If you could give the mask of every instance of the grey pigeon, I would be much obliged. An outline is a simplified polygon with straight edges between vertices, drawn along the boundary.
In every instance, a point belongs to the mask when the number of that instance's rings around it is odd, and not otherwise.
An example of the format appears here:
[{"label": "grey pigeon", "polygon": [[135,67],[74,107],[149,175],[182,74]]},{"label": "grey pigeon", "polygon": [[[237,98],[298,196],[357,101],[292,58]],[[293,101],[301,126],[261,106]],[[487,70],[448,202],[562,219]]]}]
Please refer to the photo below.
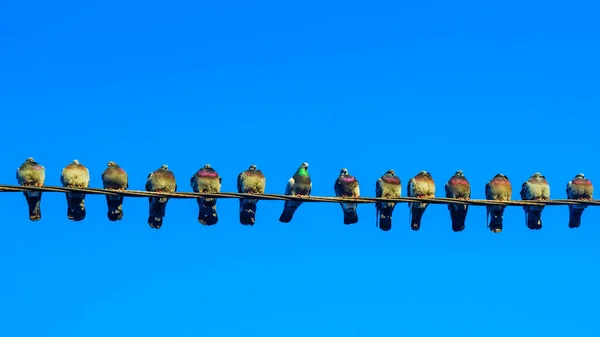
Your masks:
[{"label": "grey pigeon", "polygon": [[[75,159],[62,170],[61,175],[61,182],[63,187],[76,188],[88,188],[90,179],[89,170],[77,160]],[[67,206],[67,216],[69,220],[78,221],[82,221],[86,217],[85,198],[85,193],[81,192],[66,192]]]},{"label": "grey pigeon", "polygon": [[[216,170],[213,169],[210,164],[206,164],[191,177],[190,182],[193,191],[199,193],[219,193],[221,186],[221,178]],[[217,198],[204,197],[196,199],[199,207],[198,222],[204,225],[215,225],[218,221],[218,216],[216,206]]]},{"label": "grey pigeon", "polygon": [[[469,200],[471,195],[470,184],[464,175],[462,170],[458,170],[449,180],[445,186],[446,198],[451,198],[463,200]],[[452,230],[455,232],[463,231],[465,227],[465,222],[468,210],[468,205],[464,204],[448,204],[448,209],[450,214],[452,225]]]},{"label": "grey pigeon", "polygon": [[[355,177],[349,174],[347,168],[342,168],[339,175],[334,184],[334,189],[336,197],[349,198],[356,198],[360,197],[359,181]],[[340,204],[343,211],[343,222],[347,225],[353,224],[358,222],[357,203],[347,202],[341,202]]]},{"label": "grey pigeon", "polygon": [[[103,189],[121,190],[122,191],[128,188],[128,176],[124,169],[120,167],[116,162],[109,161],[105,170],[102,174]],[[107,218],[111,221],[117,221],[123,219],[123,211],[122,207],[124,198],[122,195],[106,195],[106,200],[108,208]]]},{"label": "grey pigeon", "polygon": [[[589,179],[585,177],[583,173],[579,173],[567,184],[566,191],[568,199],[581,200],[592,200],[594,187],[592,183]],[[569,205],[569,228],[576,228],[580,226],[583,211],[589,206],[586,205]]]},{"label": "grey pigeon", "polygon": [[[426,171],[420,171],[417,175],[409,180],[407,188],[407,197],[426,198],[435,198],[435,185],[431,175]],[[411,221],[411,229],[418,231],[420,228],[422,217],[426,209],[429,204],[422,202],[410,202],[408,205],[410,211]]]},{"label": "grey pigeon", "polygon": [[[396,175],[394,170],[390,169],[376,181],[376,198],[400,198],[402,187],[400,178]],[[392,226],[392,214],[396,204],[395,202],[376,202],[377,221],[376,222],[379,228],[384,231],[389,231]]]},{"label": "grey pigeon", "polygon": [[[43,187],[45,180],[45,168],[34,160],[31,156],[17,169],[16,178],[20,186],[32,186]],[[42,191],[25,191],[23,193],[26,199],[28,206],[29,219],[32,221],[37,221],[41,219],[41,205]]]},{"label": "grey pigeon", "polygon": [[[296,171],[292,178],[290,178],[286,186],[285,195],[290,195],[300,197],[309,196],[312,188],[312,184],[308,169],[308,163],[304,162]],[[302,201],[290,200],[286,200],[284,203],[284,208],[280,216],[279,221],[285,223],[289,223],[298,207],[303,203]]]},{"label": "grey pigeon", "polygon": [[[534,173],[527,181],[523,183],[520,193],[522,200],[542,201],[546,201],[550,199],[550,189],[545,177],[539,173]],[[537,205],[533,206],[523,206],[525,213],[527,227],[532,230],[538,230],[542,228],[541,214],[545,206],[543,205]]]},{"label": "grey pigeon", "polygon": [[[162,193],[160,192],[172,193],[177,191],[177,186],[175,177],[172,171],[169,170],[166,164],[149,174],[145,186],[146,191]],[[151,228],[160,229],[163,223],[163,219],[166,215],[166,207],[170,197],[149,197],[149,214],[148,223]]]},{"label": "grey pigeon", "polygon": [[[485,194],[487,200],[510,201],[512,196],[512,187],[508,177],[500,173],[494,176],[485,186]],[[493,233],[500,233],[503,228],[503,216],[506,205],[486,205],[486,214],[489,219],[489,224],[488,226]]]},{"label": "grey pigeon", "polygon": [[[237,189],[239,193],[260,194],[264,194],[266,183],[266,179],[261,170],[258,170],[256,165],[252,164],[249,168],[238,175],[237,182]],[[243,198],[238,200],[240,206],[239,213],[240,223],[243,225],[248,225],[250,226],[254,225],[256,216],[258,199]]]}]

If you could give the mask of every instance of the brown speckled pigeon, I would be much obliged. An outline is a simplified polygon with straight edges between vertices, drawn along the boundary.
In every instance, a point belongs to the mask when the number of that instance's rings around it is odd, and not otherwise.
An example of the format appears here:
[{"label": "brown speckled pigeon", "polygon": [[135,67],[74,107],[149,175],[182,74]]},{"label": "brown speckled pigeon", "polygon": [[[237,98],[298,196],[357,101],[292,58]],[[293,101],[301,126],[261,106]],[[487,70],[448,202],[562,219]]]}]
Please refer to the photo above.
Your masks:
[{"label": "brown speckled pigeon", "polygon": [[[162,165],[160,168],[154,171],[149,174],[145,186],[146,191],[157,192],[163,192],[172,193],[177,191],[177,186],[175,177],[172,171],[168,167],[167,165]],[[166,215],[166,207],[170,197],[149,197],[149,214],[148,223],[151,228],[160,229],[163,223],[163,219]]]},{"label": "brown speckled pigeon", "polygon": [[[568,199],[583,200],[592,200],[593,196],[593,184],[589,179],[585,177],[583,173],[579,173],[572,180],[567,183],[566,191]],[[582,214],[587,207],[587,205],[568,205],[569,213],[569,222],[568,226],[571,228],[576,228],[580,226]]]},{"label": "brown speckled pigeon", "polygon": [[[356,198],[360,197],[359,181],[355,177],[349,174],[347,168],[342,168],[338,177],[335,181],[334,186],[335,195],[338,197],[349,198]],[[343,213],[343,222],[347,225],[353,224],[358,222],[357,203],[347,202],[340,203]]]},{"label": "brown speckled pigeon", "polygon": [[[34,160],[31,156],[17,169],[16,178],[20,186],[32,186],[43,187],[45,180],[45,168]],[[39,221],[41,218],[41,205],[42,191],[25,191],[23,193],[26,199],[28,206],[29,219],[32,221]]]},{"label": "brown speckled pigeon", "polygon": [[[308,163],[304,162],[296,171],[292,178],[290,178],[286,186],[285,195],[290,195],[300,197],[308,197],[312,189],[312,184],[308,169]],[[295,212],[303,202],[294,200],[286,200],[284,203],[284,208],[280,216],[279,221],[285,223],[290,223]]]},{"label": "brown speckled pigeon", "polygon": [[[430,173],[426,171],[421,171],[414,177],[409,180],[407,187],[407,197],[426,198],[435,198],[435,184]],[[411,229],[418,231],[420,228],[422,217],[429,203],[419,202],[412,202],[408,204],[411,217]]]},{"label": "brown speckled pigeon", "polygon": [[[128,188],[128,176],[124,169],[120,167],[116,162],[109,161],[105,170],[102,174],[103,189],[124,190]],[[123,217],[123,211],[122,207],[124,199],[123,195],[106,195],[106,199],[108,210],[107,216],[110,221],[120,221]]]},{"label": "brown speckled pigeon", "polygon": [[[260,169],[259,171],[254,163],[249,168],[238,175],[237,182],[237,189],[239,193],[258,194],[264,194],[266,183],[266,178]],[[241,225],[247,225],[251,226],[254,225],[256,216],[258,199],[244,198],[239,199],[239,217]]]},{"label": "brown speckled pigeon", "polygon": [[[469,200],[471,195],[470,184],[464,175],[462,170],[457,170],[454,175],[450,178],[445,187],[446,198],[451,198],[465,200]],[[464,204],[448,204],[448,209],[450,214],[452,225],[452,230],[455,232],[463,231],[465,227],[465,222],[468,210],[468,205]]]},{"label": "brown speckled pigeon", "polygon": [[[494,176],[485,186],[485,194],[487,200],[510,201],[512,196],[512,187],[508,177],[500,173]],[[486,213],[488,218],[490,218],[488,226],[493,233],[500,233],[503,228],[503,216],[506,206],[502,205],[495,205],[491,206],[486,206]]]},{"label": "brown speckled pigeon", "polygon": [[[400,178],[396,175],[394,170],[390,169],[376,181],[376,198],[400,198],[402,187]],[[396,204],[395,202],[376,202],[375,207],[376,205],[377,218],[376,223],[379,228],[384,231],[389,231],[392,227],[392,214]]]},{"label": "brown speckled pigeon", "polygon": [[[527,181],[523,183],[520,193],[522,200],[532,200],[545,201],[550,199],[550,189],[545,177],[539,173],[534,173]],[[541,214],[545,206],[543,205],[537,205],[533,206],[523,206],[525,213],[527,227],[532,230],[538,230],[542,228]]]},{"label": "brown speckled pigeon", "polygon": [[[198,193],[219,193],[220,191],[222,178],[219,175],[217,171],[212,168],[210,164],[206,164],[191,177],[190,182],[193,191]],[[216,205],[217,198],[204,197],[196,199],[199,207],[198,222],[208,226],[215,225],[218,221],[218,217]]]},{"label": "brown speckled pigeon", "polygon": [[[89,170],[76,159],[64,168],[63,169],[61,175],[61,182],[63,187],[78,188],[87,188],[89,185],[90,177]],[[84,220],[86,215],[85,200],[85,193],[81,192],[66,192],[67,206],[67,216],[69,220],[78,221]]]}]

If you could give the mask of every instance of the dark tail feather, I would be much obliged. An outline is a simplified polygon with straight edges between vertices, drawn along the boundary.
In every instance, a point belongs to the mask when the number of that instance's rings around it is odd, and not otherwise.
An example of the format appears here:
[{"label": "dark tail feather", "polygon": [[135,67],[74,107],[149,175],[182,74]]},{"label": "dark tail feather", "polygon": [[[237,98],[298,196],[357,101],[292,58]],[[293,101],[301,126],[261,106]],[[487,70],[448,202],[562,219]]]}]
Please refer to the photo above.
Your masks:
[{"label": "dark tail feather", "polygon": [[201,198],[197,200],[199,208],[198,222],[204,225],[210,226],[215,225],[218,221],[218,216],[216,206],[216,198]]},{"label": "dark tail feather", "polygon": [[500,233],[503,229],[503,216],[504,208],[498,208],[492,209],[488,208],[488,212],[491,217],[490,219],[489,226],[490,230],[495,233]]},{"label": "dark tail feather", "polygon": [[344,224],[348,225],[353,224],[358,222],[358,215],[356,210],[345,210],[343,211],[344,215]]},{"label": "dark tail feather", "polygon": [[465,223],[466,217],[468,210],[468,206],[463,208],[463,205],[449,205],[448,207],[451,219],[452,227],[453,232],[459,232],[465,230]]},{"label": "dark tail feather", "polygon": [[584,209],[577,209],[570,207],[569,208],[569,225],[568,223],[569,228],[577,228],[580,226],[581,222],[582,212],[583,214]]},{"label": "dark tail feather", "polygon": [[149,215],[148,222],[151,228],[160,229],[163,223],[163,219],[166,213],[166,206],[169,199],[164,197],[158,198],[152,198],[152,197],[148,199],[150,204],[149,207]]},{"label": "dark tail feather", "polygon": [[41,205],[42,191],[37,191],[35,192],[24,192],[24,193],[28,206],[29,219],[32,221],[37,221],[41,220]]},{"label": "dark tail feather", "polygon": [[257,209],[257,204],[254,202],[249,202],[245,199],[240,199],[240,212],[239,210],[240,223],[243,225],[253,226],[255,222],[256,211]]},{"label": "dark tail feather", "polygon": [[299,206],[300,205],[291,205],[287,202],[284,203],[284,208],[281,215],[280,216],[279,221],[283,223],[289,223],[292,219],[295,212]]},{"label": "dark tail feather", "polygon": [[527,217],[527,227],[532,230],[538,230],[542,228],[541,211],[537,210],[532,210],[530,209],[526,211]]},{"label": "dark tail feather", "polygon": [[74,193],[70,192],[66,193],[67,197],[67,205],[68,207],[67,212],[67,216],[69,220],[77,221],[81,221],[85,219],[86,215],[86,211],[84,202],[85,198],[85,193]]},{"label": "dark tail feather", "polygon": [[110,221],[118,221],[122,219],[123,217],[123,213],[122,206],[124,198],[123,196],[118,196],[106,195],[106,198],[108,210],[107,216]]},{"label": "dark tail feather", "polygon": [[393,207],[382,205],[379,209],[378,214],[379,228],[384,231],[388,231],[391,229],[392,225],[392,217]]},{"label": "dark tail feather", "polygon": [[425,211],[427,206],[426,206],[422,208],[413,207],[411,210],[411,229],[418,231],[420,228],[422,217]]}]

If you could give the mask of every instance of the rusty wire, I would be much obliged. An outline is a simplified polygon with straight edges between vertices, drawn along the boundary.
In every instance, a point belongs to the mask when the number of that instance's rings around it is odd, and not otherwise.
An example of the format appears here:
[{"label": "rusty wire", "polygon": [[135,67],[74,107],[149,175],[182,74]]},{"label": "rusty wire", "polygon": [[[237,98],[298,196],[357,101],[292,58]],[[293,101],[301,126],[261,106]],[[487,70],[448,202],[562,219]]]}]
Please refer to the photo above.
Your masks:
[{"label": "rusty wire", "polygon": [[183,192],[175,192],[171,193],[163,192],[152,192],[136,190],[120,190],[93,188],[76,188],[53,186],[32,186],[0,185],[0,192],[23,192],[27,191],[60,192],[64,193],[71,192],[82,192],[92,195],[121,195],[127,197],[153,197],[157,196],[178,199],[195,199],[205,197],[235,199],[249,198],[263,200],[301,200],[305,202],[326,202],[330,203],[351,202],[366,204],[375,203],[379,201],[388,202],[406,203],[411,202],[426,202],[432,204],[465,204],[475,206],[497,205],[514,206],[543,205],[549,206],[566,205],[581,205],[596,206],[600,205],[600,201],[592,200],[559,199],[551,200],[541,200],[529,201],[523,200],[505,201],[474,199],[469,200],[448,198],[417,198],[413,197],[385,198],[364,197],[356,198],[309,196],[300,197],[288,195],[274,194],[254,194],[231,192],[209,193]]}]

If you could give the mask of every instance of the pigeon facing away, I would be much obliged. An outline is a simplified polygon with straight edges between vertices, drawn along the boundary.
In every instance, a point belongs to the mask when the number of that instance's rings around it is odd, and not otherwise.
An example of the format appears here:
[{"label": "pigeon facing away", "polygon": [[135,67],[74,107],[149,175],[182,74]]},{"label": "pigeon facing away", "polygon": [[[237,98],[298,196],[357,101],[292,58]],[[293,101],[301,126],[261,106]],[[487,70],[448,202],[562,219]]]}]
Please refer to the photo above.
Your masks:
[{"label": "pigeon facing away", "polygon": [[[376,181],[376,198],[399,198],[401,195],[401,179],[396,175],[394,170],[390,169]],[[375,207],[376,205],[377,218],[376,223],[379,228],[384,231],[389,231],[392,226],[392,213],[396,205],[396,202],[376,202]]]},{"label": "pigeon facing away", "polygon": [[[520,193],[522,200],[534,200],[545,201],[550,199],[550,189],[545,177],[539,173],[534,173],[527,181],[523,183]],[[532,230],[538,230],[542,228],[541,214],[545,206],[543,205],[537,205],[533,206],[523,206],[525,213],[527,227]]]},{"label": "pigeon facing away", "polygon": [[[435,185],[431,175],[426,171],[421,171],[414,177],[409,180],[407,188],[407,196],[419,198],[435,198]],[[412,202],[408,204],[411,216],[411,229],[416,231],[420,229],[421,221],[423,215],[429,203],[417,202]]]},{"label": "pigeon facing away", "polygon": [[[494,176],[485,186],[485,194],[487,200],[510,201],[512,194],[512,186],[507,176],[499,173]],[[486,205],[486,214],[488,218],[492,215],[488,226],[493,233],[500,233],[503,228],[503,214],[506,206],[502,205]]]},{"label": "pigeon facing away", "polygon": [[[210,164],[206,164],[191,177],[190,182],[193,192],[202,193],[219,193],[221,186],[221,179],[216,170],[213,169]],[[198,222],[204,225],[215,225],[218,221],[218,216],[216,206],[217,198],[203,197],[196,199],[199,209]]]},{"label": "pigeon facing away", "polygon": [[[347,168],[342,168],[339,175],[334,184],[334,189],[336,197],[349,198],[358,198],[360,195],[359,182],[355,177],[349,174]],[[358,222],[357,203],[341,202],[340,204],[343,211],[344,224],[348,225],[353,224]]]},{"label": "pigeon facing away", "polygon": [[[469,200],[471,195],[470,184],[464,175],[462,170],[458,170],[449,180],[445,186],[446,198],[451,198],[465,200]],[[465,222],[468,210],[468,205],[464,204],[448,204],[448,208],[451,218],[453,232],[459,232],[465,230]]]},{"label": "pigeon facing away", "polygon": [[[252,164],[248,169],[240,173],[237,179],[237,189],[239,193],[260,194],[264,194],[266,183],[266,179],[262,172],[258,170],[256,165]],[[254,225],[256,215],[258,199],[253,199],[243,198],[239,200],[240,207],[239,212],[240,223],[243,225],[247,225],[251,226]]]},{"label": "pigeon facing away", "polygon": [[[112,161],[108,161],[106,170],[102,174],[103,189],[124,190],[128,188],[128,175],[119,165]],[[124,198],[122,195],[106,195],[106,200],[108,208],[107,218],[111,221],[117,221],[123,219],[123,211],[122,206]]]},{"label": "pigeon facing away", "polygon": [[[31,156],[17,169],[16,178],[20,186],[32,186],[43,187],[45,180],[45,168],[34,160]],[[41,219],[41,205],[42,191],[25,191],[23,193],[26,199],[28,205],[29,219],[32,221],[37,221]]]},{"label": "pigeon facing away", "polygon": [[[594,189],[591,181],[585,177],[583,173],[579,173],[572,180],[568,182],[566,189],[567,197],[568,199],[583,200],[592,200],[593,192]],[[568,224],[570,228],[576,228],[580,226],[582,213],[589,206],[585,205],[569,205],[569,224]]]},{"label": "pigeon facing away", "polygon": [[[145,186],[146,191],[155,192],[163,192],[172,193],[177,191],[177,186],[175,177],[172,171],[169,170],[166,164],[149,174]],[[166,215],[166,208],[169,198],[167,197],[149,197],[149,214],[148,223],[151,228],[159,229],[162,225],[163,219]]]},{"label": "pigeon facing away", "polygon": [[[290,195],[300,197],[309,196],[312,188],[312,184],[308,169],[308,163],[305,162],[298,168],[292,178],[290,178],[286,186],[285,195]],[[298,207],[303,203],[302,201],[290,200],[286,200],[284,203],[284,208],[278,221],[285,223],[289,223]]]},{"label": "pigeon facing away", "polygon": [[[77,160],[75,159],[62,170],[61,177],[61,182],[63,187],[78,188],[87,188],[89,185],[90,177],[89,170]],[[67,216],[69,220],[80,221],[84,219],[86,215],[85,202],[85,193],[81,192],[66,192],[67,206]]]}]

